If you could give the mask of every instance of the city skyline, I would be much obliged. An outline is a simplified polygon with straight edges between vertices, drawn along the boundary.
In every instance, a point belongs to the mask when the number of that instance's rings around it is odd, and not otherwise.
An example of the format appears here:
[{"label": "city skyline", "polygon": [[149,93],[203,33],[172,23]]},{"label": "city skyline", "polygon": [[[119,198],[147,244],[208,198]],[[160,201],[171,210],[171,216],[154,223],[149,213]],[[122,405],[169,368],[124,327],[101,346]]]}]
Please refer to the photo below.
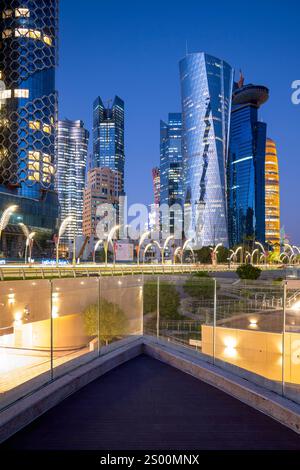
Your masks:
[{"label": "city skyline", "polygon": [[[299,108],[291,103],[291,82],[297,78],[297,58],[293,53],[296,49],[291,40],[285,59],[287,66],[280,69],[280,80],[277,72],[279,65],[271,54],[274,48],[282,53],[287,43],[286,39],[276,45],[275,25],[280,21],[281,26],[288,27],[286,15],[272,6],[272,28],[266,22],[268,11],[267,4],[261,7],[261,21],[258,25],[255,40],[244,34],[238,22],[245,14],[245,9],[239,5],[239,12],[234,8],[239,2],[233,2],[229,12],[234,15],[232,19],[238,29],[234,34],[228,27],[228,22],[221,26],[221,31],[226,31],[226,45],[220,39],[220,34],[214,37],[209,29],[213,27],[213,8],[207,10],[207,21],[203,32],[196,28],[196,19],[200,14],[200,7],[194,2],[187,2],[190,8],[183,12],[181,33],[174,38],[169,23],[163,35],[157,28],[165,19],[169,2],[164,3],[157,25],[151,13],[146,17],[146,9],[135,2],[124,10],[121,4],[117,17],[114,16],[118,32],[115,37],[106,41],[105,37],[99,45],[103,74],[96,74],[100,67],[99,60],[95,60],[91,69],[94,73],[82,78],[81,92],[75,110],[73,98],[76,83],[69,83],[68,90],[66,84],[72,75],[73,64],[69,63],[68,51],[74,38],[71,34],[80,19],[80,15],[70,9],[69,1],[67,0],[61,5],[60,23],[64,33],[60,42],[60,62],[58,86],[60,94],[60,117],[66,115],[72,119],[83,119],[90,131],[91,129],[90,107],[95,95],[100,94],[106,100],[118,93],[126,103],[126,189],[130,202],[143,202],[147,204],[152,202],[151,168],[159,163],[159,142],[157,136],[160,118],[169,112],[180,109],[180,100],[178,70],[178,62],[185,54],[187,40],[189,52],[206,51],[229,62],[237,71],[241,67],[248,82],[263,83],[270,88],[270,100],[262,112],[262,120],[269,123],[269,136],[277,142],[282,195],[282,223],[288,235],[297,243],[297,225],[299,221],[290,182],[295,181],[296,175],[290,170],[296,162],[296,156],[294,150],[296,142],[296,119]],[[92,25],[79,48],[80,64],[84,67],[95,51],[94,46],[89,46],[84,54],[80,54],[84,47],[95,42]],[[256,46],[267,33],[268,39],[261,48],[261,56],[256,54]],[[125,30],[120,25],[121,17],[126,19],[126,29],[128,33],[121,44],[120,37]],[[137,115],[147,100],[147,113],[140,120]],[[111,7],[105,4],[103,15],[113,15]],[[129,13],[135,10],[140,20],[140,27]],[[92,2],[95,19],[100,9],[96,2]],[[155,64],[161,71],[154,82],[153,77]],[[173,10],[172,17],[175,22],[179,23],[179,15]],[[139,52],[138,66],[133,70],[132,65]],[[121,55],[125,46],[128,51],[126,59]],[[114,73],[117,67],[122,69],[122,74]],[[221,13],[226,8],[217,2]],[[129,30],[133,22],[135,35]],[[241,34],[241,41],[237,42],[237,33]],[[220,15],[215,26],[220,27]],[[143,139],[147,142],[144,146],[140,143]],[[68,7],[70,15],[65,17]],[[296,10],[300,8],[292,2]],[[107,53],[103,53],[108,46]]]}]

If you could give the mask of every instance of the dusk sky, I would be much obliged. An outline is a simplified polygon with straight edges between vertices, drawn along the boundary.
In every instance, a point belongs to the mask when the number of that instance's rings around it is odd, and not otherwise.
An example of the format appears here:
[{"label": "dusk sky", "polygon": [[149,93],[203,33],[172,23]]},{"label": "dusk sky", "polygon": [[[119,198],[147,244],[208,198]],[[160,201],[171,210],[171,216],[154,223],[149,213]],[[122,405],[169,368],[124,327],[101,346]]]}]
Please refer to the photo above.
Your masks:
[{"label": "dusk sky", "polygon": [[129,0],[86,0],[82,2],[71,0],[60,0],[60,55],[57,85],[59,92],[60,118],[82,119],[90,132],[92,121],[92,102],[99,94],[105,102],[118,94],[125,102],[125,130],[126,152],[125,187],[130,203],[137,202],[150,204],[153,200],[151,168],[159,164],[159,119],[166,119],[168,112],[181,111],[178,62],[185,54],[187,44],[189,53],[204,51],[229,62],[236,70],[236,75],[241,68],[247,82],[269,86],[271,99],[261,109],[260,118],[268,124],[268,136],[276,141],[279,157],[281,184],[281,222],[292,242],[300,244],[300,168],[299,164],[300,106],[291,104],[292,82],[300,78],[299,28],[300,6],[299,1],[254,0],[250,2],[241,1],[160,0],[143,1]]}]

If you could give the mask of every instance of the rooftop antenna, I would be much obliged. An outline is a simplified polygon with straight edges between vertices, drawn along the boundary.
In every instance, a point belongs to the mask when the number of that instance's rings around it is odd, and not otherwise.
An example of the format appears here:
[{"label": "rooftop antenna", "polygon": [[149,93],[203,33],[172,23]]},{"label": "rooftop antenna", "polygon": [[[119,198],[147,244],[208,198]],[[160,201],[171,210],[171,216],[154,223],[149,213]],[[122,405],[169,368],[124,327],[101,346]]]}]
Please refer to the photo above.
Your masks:
[{"label": "rooftop antenna", "polygon": [[186,55],[188,55],[188,40],[186,40]]}]

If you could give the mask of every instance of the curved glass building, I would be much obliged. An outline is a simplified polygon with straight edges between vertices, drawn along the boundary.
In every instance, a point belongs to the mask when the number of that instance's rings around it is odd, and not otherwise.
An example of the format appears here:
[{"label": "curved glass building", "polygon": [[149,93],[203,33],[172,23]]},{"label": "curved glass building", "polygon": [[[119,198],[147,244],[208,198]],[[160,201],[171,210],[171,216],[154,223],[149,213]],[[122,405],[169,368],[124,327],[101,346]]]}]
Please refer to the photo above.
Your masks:
[{"label": "curved glass building", "polygon": [[184,139],[183,151],[185,215],[190,213],[188,227],[185,219],[185,235],[194,238],[195,246],[206,246],[221,243],[228,245],[226,186],[226,171],[233,77],[234,72],[231,66],[222,60],[202,52],[189,54],[180,61],[180,70]]},{"label": "curved glass building", "polygon": [[274,245],[276,250],[280,250],[280,189],[279,172],[277,151],[275,142],[271,139],[267,137],[266,146],[265,175],[265,211],[266,233],[266,243],[270,245]]},{"label": "curved glass building", "polygon": [[1,0],[0,15],[0,39],[1,43],[0,54],[0,212],[10,204],[17,204],[19,208],[14,221],[22,221],[32,227],[54,230],[56,225],[58,213],[58,204],[57,195],[54,189],[55,139],[57,118],[57,94],[55,90],[55,70],[57,62],[57,46],[58,0]]}]

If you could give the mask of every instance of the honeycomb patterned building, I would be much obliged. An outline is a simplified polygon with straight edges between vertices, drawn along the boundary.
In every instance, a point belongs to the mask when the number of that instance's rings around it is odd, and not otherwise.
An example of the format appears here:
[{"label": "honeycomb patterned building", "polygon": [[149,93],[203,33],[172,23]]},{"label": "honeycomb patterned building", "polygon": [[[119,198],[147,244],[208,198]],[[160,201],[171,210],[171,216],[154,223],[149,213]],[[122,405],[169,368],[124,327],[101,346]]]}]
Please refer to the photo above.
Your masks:
[{"label": "honeycomb patterned building", "polygon": [[18,208],[14,222],[22,221],[29,226],[53,231],[56,227],[58,212],[58,201],[54,186],[55,150],[57,114],[57,94],[55,90],[55,71],[57,63],[58,0],[1,0],[0,11],[0,186],[0,214],[9,204],[17,204]]}]

